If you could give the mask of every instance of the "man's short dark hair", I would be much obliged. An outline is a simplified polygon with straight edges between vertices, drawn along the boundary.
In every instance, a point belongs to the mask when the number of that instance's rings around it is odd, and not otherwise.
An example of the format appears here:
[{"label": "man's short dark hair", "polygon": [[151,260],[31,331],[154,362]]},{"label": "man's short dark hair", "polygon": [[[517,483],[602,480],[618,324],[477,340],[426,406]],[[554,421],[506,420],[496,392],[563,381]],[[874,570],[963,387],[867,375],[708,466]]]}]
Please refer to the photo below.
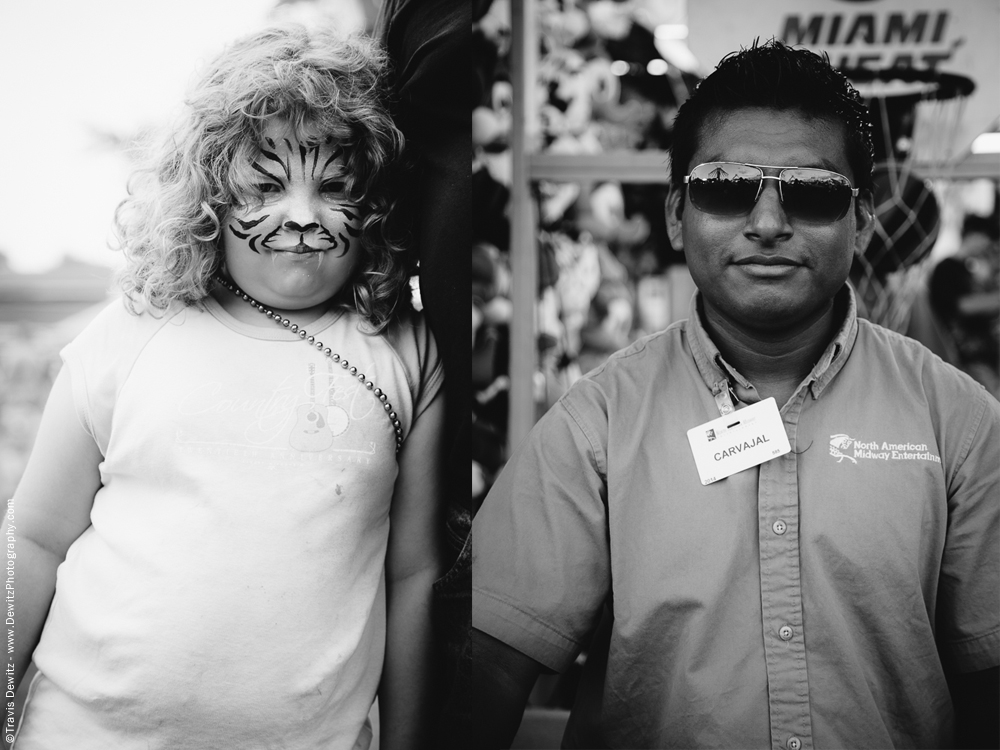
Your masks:
[{"label": "man's short dark hair", "polygon": [[843,125],[848,162],[853,172],[855,187],[870,191],[872,184],[873,151],[869,110],[847,78],[830,65],[828,58],[806,49],[793,48],[773,39],[726,56],[712,73],[699,84],[680,108],[675,120],[671,152],[671,182],[676,187],[680,187],[691,166],[690,162],[706,127],[713,125],[723,114],[745,108],[764,108],[802,112],[807,117],[823,118]]}]

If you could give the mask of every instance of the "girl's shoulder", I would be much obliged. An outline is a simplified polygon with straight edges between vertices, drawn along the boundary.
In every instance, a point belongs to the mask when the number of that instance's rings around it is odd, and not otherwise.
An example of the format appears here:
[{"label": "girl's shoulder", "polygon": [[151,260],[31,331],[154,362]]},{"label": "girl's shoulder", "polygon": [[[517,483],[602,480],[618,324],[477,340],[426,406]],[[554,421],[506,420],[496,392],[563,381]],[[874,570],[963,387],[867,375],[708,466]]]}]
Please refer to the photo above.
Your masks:
[{"label": "girl's shoulder", "polygon": [[423,351],[436,346],[428,324],[422,313],[418,312],[407,306],[404,310],[397,312],[393,319],[380,334],[393,346],[402,347],[412,347]]},{"label": "girl's shoulder", "polygon": [[398,314],[382,333],[390,345],[399,356],[406,361],[440,363],[437,343],[423,314],[408,307]]},{"label": "girl's shoulder", "polygon": [[180,322],[191,308],[179,303],[171,306],[162,311],[142,311],[130,306],[121,298],[116,298],[95,314],[92,319],[60,353],[63,361],[73,369],[92,373],[92,378],[108,376],[111,369],[120,368],[136,360],[147,345],[167,324]]},{"label": "girl's shoulder", "polygon": [[162,327],[188,308],[179,303],[172,305],[165,310],[146,310],[129,305],[125,299],[119,297],[114,299],[98,312],[72,343],[95,346],[103,344],[118,349],[149,339]]},{"label": "girl's shoulder", "polygon": [[111,424],[117,396],[129,376],[133,366],[147,345],[165,325],[176,319],[179,313],[186,309],[182,306],[168,308],[163,314],[139,313],[129,310],[123,300],[118,298],[106,305],[72,341],[61,350],[60,355],[69,373],[73,391],[74,404],[81,422],[94,438],[103,454],[106,454],[111,432]]},{"label": "girl's shoulder", "polygon": [[443,379],[443,366],[440,358],[438,346],[424,315],[407,306],[404,310],[398,311],[391,322],[381,331],[376,334],[365,324],[360,324],[359,329],[384,341],[392,355],[405,372],[412,393],[433,394],[438,390]]}]

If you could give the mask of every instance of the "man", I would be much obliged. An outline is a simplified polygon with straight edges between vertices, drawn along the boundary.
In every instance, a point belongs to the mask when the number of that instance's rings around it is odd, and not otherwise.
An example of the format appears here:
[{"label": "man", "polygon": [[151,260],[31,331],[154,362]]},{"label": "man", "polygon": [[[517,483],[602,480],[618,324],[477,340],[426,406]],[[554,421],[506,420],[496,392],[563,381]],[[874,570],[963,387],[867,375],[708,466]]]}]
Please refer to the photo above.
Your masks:
[{"label": "man", "polygon": [[822,57],[773,42],[730,55],[693,93],[677,115],[672,152],[672,190],[666,205],[670,241],[683,250],[698,290],[689,319],[637,342],[582,379],[546,414],[506,466],[474,522],[473,621],[483,748],[510,742],[534,679],[541,670],[564,670],[586,649],[582,680],[564,740],[564,747],[731,747],[750,748],[951,747],[957,741],[995,742],[1000,626],[998,592],[1000,406],[982,388],[911,340],[857,319],[853,292],[846,284],[852,256],[865,248],[873,232],[870,123],[858,93]]}]

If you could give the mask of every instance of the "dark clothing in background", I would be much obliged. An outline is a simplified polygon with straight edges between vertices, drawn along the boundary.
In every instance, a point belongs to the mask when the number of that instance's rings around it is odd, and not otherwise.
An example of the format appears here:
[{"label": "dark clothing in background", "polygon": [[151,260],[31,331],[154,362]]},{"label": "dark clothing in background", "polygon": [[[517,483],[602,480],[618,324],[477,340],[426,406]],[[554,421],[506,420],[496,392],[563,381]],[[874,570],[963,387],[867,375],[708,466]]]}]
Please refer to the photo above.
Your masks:
[{"label": "dark clothing in background", "polygon": [[479,98],[471,57],[472,6],[464,0],[384,0],[375,33],[386,47],[393,64],[397,124],[404,134],[417,167],[405,194],[414,217],[413,239],[420,262],[420,287],[425,316],[436,339],[444,365],[447,406],[445,429],[447,452],[443,478],[448,507],[447,531],[451,569],[435,586],[435,626],[441,661],[439,693],[443,702],[441,719],[432,739],[434,748],[466,747],[471,710],[468,691],[456,688],[456,672],[467,661],[470,623],[471,549],[467,543],[470,524],[471,342],[470,275],[471,220],[471,112]]},{"label": "dark clothing in background", "polygon": [[[397,105],[395,119],[416,159],[416,174],[408,193],[415,216],[414,237],[420,264],[420,281],[425,314],[436,337],[446,368],[452,447],[461,448],[456,431],[469,422],[471,331],[469,254],[471,243],[470,191],[472,151],[470,122],[476,87],[470,60],[472,11],[462,0],[386,0],[382,7],[378,30],[394,64]],[[467,459],[458,473],[449,461],[448,482],[461,481],[461,487],[452,487],[455,499],[467,506],[470,497]]]}]

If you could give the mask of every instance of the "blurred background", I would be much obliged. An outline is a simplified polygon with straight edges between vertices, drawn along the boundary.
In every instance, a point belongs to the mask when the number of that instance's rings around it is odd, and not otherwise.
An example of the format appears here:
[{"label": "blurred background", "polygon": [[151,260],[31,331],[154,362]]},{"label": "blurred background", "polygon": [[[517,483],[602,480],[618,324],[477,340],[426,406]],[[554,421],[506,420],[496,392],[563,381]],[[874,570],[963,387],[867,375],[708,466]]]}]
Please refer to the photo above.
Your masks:
[{"label": "blurred background", "polygon": [[0,493],[7,498],[13,493],[30,450],[40,414],[59,363],[58,353],[111,298],[113,273],[122,260],[109,246],[114,209],[125,196],[134,150],[171,119],[200,71],[229,41],[277,20],[330,21],[345,30],[371,31],[379,5],[372,0],[175,0],[169,3],[133,3],[126,0],[52,1],[39,3],[4,3],[0,37],[0,83],[7,115],[0,119],[0,140],[7,144],[2,162],[7,176],[0,184]]},{"label": "blurred background", "polygon": [[[474,24],[475,60],[482,96],[472,118],[474,230],[472,254],[473,380],[472,507],[478,508],[511,449],[576,379],[639,337],[687,317],[693,286],[682,255],[669,245],[664,218],[673,116],[695,85],[729,52],[772,37],[823,52],[855,84],[870,107],[875,125],[877,233],[867,251],[855,260],[851,275],[863,316],[917,339],[1000,397],[998,336],[1000,132],[1000,5],[994,0],[696,0],[482,0]],[[514,747],[557,747],[575,691],[576,669],[538,679]]]}]

